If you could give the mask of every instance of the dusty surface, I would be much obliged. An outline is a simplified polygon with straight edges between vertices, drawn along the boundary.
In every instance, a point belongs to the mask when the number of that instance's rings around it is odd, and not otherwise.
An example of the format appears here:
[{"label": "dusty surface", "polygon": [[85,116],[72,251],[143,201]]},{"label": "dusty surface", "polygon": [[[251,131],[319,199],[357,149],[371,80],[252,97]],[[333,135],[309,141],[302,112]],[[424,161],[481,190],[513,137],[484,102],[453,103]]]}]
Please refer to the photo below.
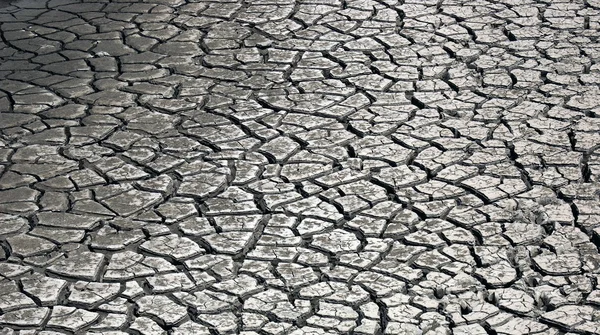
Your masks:
[{"label": "dusty surface", "polygon": [[190,1],[180,0],[116,1],[30,0],[0,9],[0,320],[1,334],[399,334],[495,334],[600,334],[600,150],[599,1],[486,1],[304,0]]}]

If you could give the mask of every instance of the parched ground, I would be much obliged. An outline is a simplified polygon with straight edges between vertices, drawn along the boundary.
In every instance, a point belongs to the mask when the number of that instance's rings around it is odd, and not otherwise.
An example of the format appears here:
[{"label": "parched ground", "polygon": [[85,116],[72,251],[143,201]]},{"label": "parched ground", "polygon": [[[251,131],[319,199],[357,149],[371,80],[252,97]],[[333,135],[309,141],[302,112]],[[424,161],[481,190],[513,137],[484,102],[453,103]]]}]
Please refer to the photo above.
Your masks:
[{"label": "parched ground", "polygon": [[600,334],[600,0],[406,0],[169,0],[125,1],[27,0],[12,3],[0,0],[0,21],[0,335],[120,334],[268,334],[547,335]]}]

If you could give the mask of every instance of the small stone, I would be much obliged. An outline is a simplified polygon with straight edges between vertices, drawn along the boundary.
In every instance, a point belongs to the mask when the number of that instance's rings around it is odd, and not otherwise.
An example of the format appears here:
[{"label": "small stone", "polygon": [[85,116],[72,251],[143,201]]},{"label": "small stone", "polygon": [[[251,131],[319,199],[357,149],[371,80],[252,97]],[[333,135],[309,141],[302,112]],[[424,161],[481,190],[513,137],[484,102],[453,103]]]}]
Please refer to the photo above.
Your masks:
[{"label": "small stone", "polygon": [[160,295],[151,295],[139,298],[136,303],[139,307],[139,311],[142,315],[147,314],[157,318],[169,326],[174,325],[181,321],[188,316],[186,308],[177,304],[166,296]]},{"label": "small stone", "polygon": [[74,332],[78,331],[85,327],[90,325],[99,319],[99,315],[96,313],[72,307],[60,306],[54,306],[52,312],[52,314],[47,325],[51,327],[59,328]]},{"label": "small stone", "polygon": [[94,281],[98,278],[100,269],[103,265],[105,258],[103,254],[84,251],[83,252],[59,259],[50,266],[49,265],[48,270],[56,274],[61,275],[66,277],[77,278],[90,281]]},{"label": "small stone", "polygon": [[198,244],[185,237],[180,237],[172,233],[171,235],[161,236],[153,238],[149,241],[143,243],[140,247],[141,249],[151,253],[172,258],[178,261],[185,260],[203,253],[204,251]]}]

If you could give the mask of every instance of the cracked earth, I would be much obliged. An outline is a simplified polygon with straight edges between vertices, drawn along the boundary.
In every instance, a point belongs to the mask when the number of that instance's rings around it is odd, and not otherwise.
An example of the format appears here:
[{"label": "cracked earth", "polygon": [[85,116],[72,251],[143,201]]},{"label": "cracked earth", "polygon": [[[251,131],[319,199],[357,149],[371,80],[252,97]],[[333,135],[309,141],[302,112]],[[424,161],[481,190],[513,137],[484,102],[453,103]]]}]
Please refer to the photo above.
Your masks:
[{"label": "cracked earth", "polygon": [[67,334],[270,334],[545,335],[600,334],[600,42],[600,0],[405,0],[167,0],[123,1],[27,0],[0,5],[0,335]]}]

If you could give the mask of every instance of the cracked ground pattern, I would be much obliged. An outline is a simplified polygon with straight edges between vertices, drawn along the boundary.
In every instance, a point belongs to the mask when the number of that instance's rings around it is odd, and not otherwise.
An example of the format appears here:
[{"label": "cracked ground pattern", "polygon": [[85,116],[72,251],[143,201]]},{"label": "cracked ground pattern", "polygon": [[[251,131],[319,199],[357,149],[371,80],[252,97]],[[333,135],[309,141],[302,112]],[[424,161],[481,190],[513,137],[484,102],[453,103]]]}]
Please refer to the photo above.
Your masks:
[{"label": "cracked ground pattern", "polygon": [[600,0],[405,0],[168,0],[122,1],[33,0],[1,3],[0,30],[0,335],[73,334],[272,334],[547,335],[600,334],[600,42]]}]

